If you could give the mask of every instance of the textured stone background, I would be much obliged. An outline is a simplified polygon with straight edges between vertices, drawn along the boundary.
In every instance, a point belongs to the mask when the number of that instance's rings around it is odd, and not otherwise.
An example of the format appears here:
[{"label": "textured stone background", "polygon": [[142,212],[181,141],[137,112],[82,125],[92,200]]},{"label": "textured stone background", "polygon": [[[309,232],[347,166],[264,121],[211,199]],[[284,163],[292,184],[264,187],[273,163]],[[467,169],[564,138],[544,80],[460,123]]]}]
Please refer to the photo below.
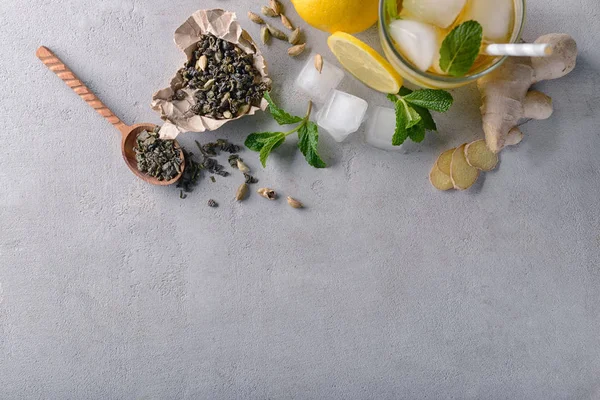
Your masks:
[{"label": "textured stone background", "polygon": [[[577,38],[581,53],[576,71],[564,79],[538,85],[555,99],[556,111],[551,120],[527,123],[524,143],[503,153],[499,169],[486,175],[467,193],[440,193],[431,188],[426,175],[440,150],[481,136],[478,94],[473,86],[454,91],[456,104],[448,115],[438,115],[441,132],[406,154],[387,153],[365,146],[361,131],[339,146],[323,133],[321,149],[330,169],[309,169],[290,142],[281,148],[262,172],[255,154],[244,155],[263,183],[303,200],[309,208],[300,211],[254,196],[241,205],[231,201],[240,177],[205,182],[184,201],[175,188],[151,187],[133,176],[121,160],[118,133],[90,109],[33,56],[41,43],[55,50],[127,123],[160,121],[148,106],[152,92],[164,86],[184,59],[172,42],[172,33],[185,18],[198,8],[221,7],[237,11],[243,24],[257,37],[259,29],[247,22],[245,12],[260,5],[255,1],[1,0],[0,107],[0,399],[286,399],[478,398],[483,399],[600,399],[600,173],[598,168],[600,60],[599,1],[530,0],[526,40],[551,31],[567,31]],[[306,100],[291,85],[304,60],[289,60],[283,43],[277,42],[265,51],[275,83],[274,98],[294,112],[303,112]],[[219,135],[241,142],[247,133],[272,126],[265,114],[229,125]],[[369,100],[371,106],[386,104],[386,99],[347,76],[341,88]],[[327,34],[310,29],[309,44],[332,62],[325,43]],[[217,135],[189,134],[181,142],[214,139]],[[359,37],[378,47],[374,28]],[[205,206],[211,196],[222,204],[217,210]],[[290,19],[301,22],[290,6]]]}]

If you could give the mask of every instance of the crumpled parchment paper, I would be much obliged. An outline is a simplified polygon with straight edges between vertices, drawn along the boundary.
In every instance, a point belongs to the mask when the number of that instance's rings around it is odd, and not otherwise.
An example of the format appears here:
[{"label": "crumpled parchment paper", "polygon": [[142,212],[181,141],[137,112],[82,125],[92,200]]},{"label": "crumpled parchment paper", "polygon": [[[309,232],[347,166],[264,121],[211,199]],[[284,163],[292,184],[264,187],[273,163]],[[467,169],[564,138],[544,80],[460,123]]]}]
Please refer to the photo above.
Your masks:
[{"label": "crumpled parchment paper", "polygon": [[[174,39],[176,44],[186,55],[189,62],[196,48],[196,44],[204,33],[210,33],[217,37],[235,44],[248,54],[254,54],[254,65],[261,75],[262,82],[270,82],[265,61],[254,41],[246,31],[242,29],[236,19],[235,13],[218,9],[200,10],[191,15],[175,32]],[[191,110],[196,101],[194,96],[195,90],[187,88],[182,89],[186,94],[186,99],[179,101],[171,99],[175,92],[183,87],[184,79],[179,71],[171,81],[170,86],[157,92],[153,95],[152,108],[157,111],[165,122],[160,131],[161,139],[173,139],[183,132],[200,132],[216,130],[227,122],[249,115],[255,114],[259,109],[264,111],[269,104],[263,99],[259,107],[252,106],[247,114],[235,118],[218,120],[194,114]]]}]

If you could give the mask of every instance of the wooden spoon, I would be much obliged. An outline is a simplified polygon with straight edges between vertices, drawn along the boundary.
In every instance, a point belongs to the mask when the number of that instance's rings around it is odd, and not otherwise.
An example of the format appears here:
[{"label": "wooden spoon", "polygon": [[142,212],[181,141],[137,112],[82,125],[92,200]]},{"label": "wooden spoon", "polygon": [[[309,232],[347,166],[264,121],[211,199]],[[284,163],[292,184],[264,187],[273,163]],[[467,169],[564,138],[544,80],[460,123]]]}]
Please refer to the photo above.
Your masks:
[{"label": "wooden spoon", "polygon": [[[80,80],[75,75],[53,52],[47,48],[42,46],[37,50],[36,55],[45,65],[59,77],[85,101],[102,116],[115,126],[122,134],[121,148],[123,157],[130,170],[137,176],[143,180],[151,184],[163,186],[169,185],[174,183],[182,176],[185,166],[185,162],[182,150],[180,156],[182,161],[179,174],[174,178],[168,181],[162,181],[141,172],[138,168],[134,148],[136,144],[136,139],[139,133],[145,130],[150,131],[154,129],[156,125],[148,123],[143,123],[130,126],[124,124],[107,106],[103,104],[89,88]],[[176,141],[175,146],[180,147]]]}]

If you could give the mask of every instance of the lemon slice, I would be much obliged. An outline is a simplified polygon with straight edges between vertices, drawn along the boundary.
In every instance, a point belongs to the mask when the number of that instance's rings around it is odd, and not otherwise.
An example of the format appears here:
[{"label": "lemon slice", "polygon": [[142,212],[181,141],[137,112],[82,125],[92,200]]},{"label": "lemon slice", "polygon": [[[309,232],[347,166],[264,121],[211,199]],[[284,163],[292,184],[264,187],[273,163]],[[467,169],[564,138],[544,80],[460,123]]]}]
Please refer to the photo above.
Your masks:
[{"label": "lemon slice", "polygon": [[380,92],[393,94],[398,93],[402,84],[402,78],[382,56],[369,46],[355,37],[343,32],[336,32],[328,38],[328,45],[330,49],[345,69],[366,85]]}]

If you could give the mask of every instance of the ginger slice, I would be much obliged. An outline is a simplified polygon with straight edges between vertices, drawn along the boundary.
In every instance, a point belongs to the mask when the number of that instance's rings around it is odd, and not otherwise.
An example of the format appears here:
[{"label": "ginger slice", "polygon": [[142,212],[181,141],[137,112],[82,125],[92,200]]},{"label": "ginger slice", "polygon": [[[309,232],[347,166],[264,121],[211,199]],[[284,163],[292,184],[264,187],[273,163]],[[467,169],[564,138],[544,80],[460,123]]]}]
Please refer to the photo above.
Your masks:
[{"label": "ginger slice", "polygon": [[487,146],[486,141],[482,139],[467,144],[465,148],[465,156],[468,164],[482,171],[490,171],[494,169],[498,163],[498,155],[490,150]]},{"label": "ginger slice", "polygon": [[464,149],[465,151],[466,143],[455,149],[452,155],[450,170],[450,176],[455,189],[462,190],[468,189],[470,187],[475,183],[479,175],[479,170],[469,165],[466,159]]},{"label": "ginger slice", "polygon": [[451,149],[445,151],[441,153],[436,162],[436,164],[439,170],[443,173],[449,176],[450,176],[450,167],[453,151],[454,153],[455,148],[451,148]]},{"label": "ginger slice", "polygon": [[431,170],[429,175],[429,179],[431,183],[436,189],[444,191],[451,189],[454,187],[449,175],[447,175],[440,170],[436,164],[434,164]]}]

